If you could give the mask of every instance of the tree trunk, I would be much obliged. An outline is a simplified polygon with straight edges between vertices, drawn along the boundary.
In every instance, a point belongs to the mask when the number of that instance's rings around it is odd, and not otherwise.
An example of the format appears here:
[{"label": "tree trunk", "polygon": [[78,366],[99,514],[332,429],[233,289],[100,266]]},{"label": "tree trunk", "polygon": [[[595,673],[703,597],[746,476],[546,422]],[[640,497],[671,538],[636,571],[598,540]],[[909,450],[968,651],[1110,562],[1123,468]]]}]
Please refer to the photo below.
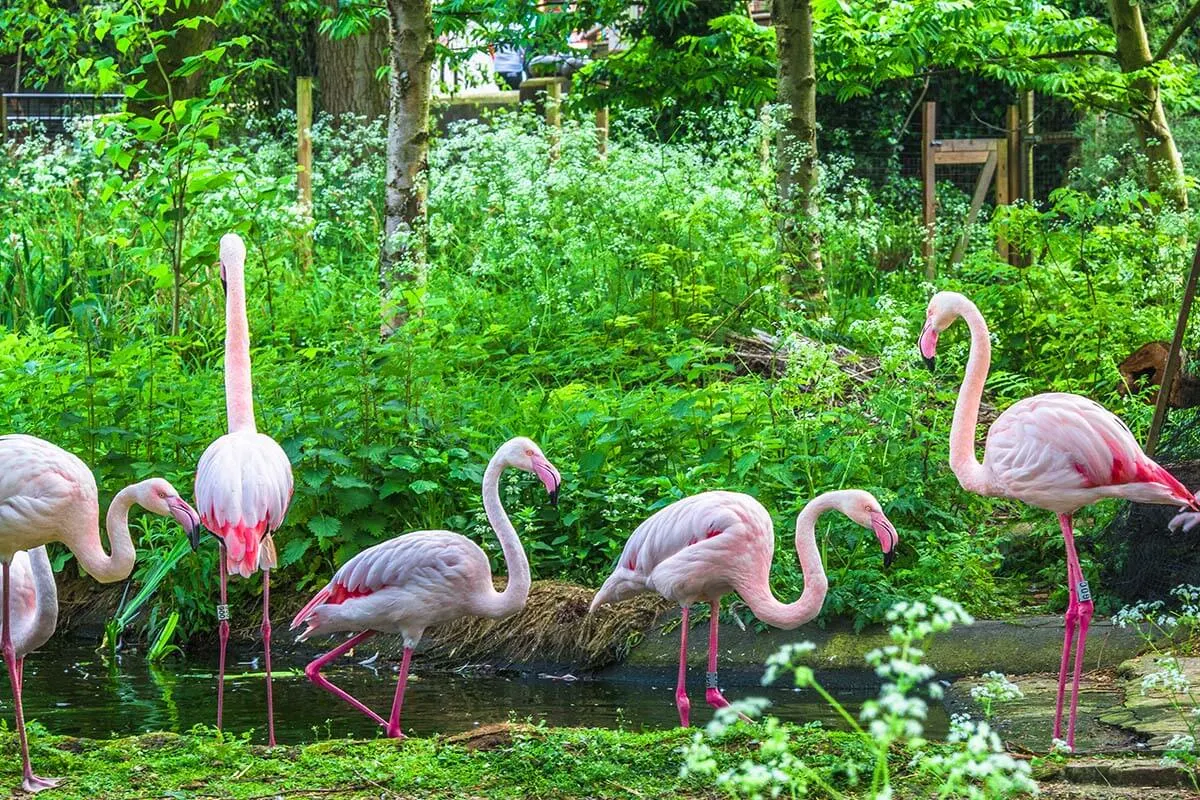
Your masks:
[{"label": "tree trunk", "polygon": [[[381,17],[372,20],[370,29],[362,34],[336,40],[324,35],[317,35],[316,54],[321,110],[332,115],[355,114],[372,120],[383,116],[388,111],[388,88],[386,83],[376,78],[377,71],[387,63],[389,36],[388,21]],[[326,0],[325,5],[336,8],[336,0]]]},{"label": "tree trunk", "polygon": [[778,101],[783,107],[784,119],[778,136],[776,160],[780,245],[785,267],[785,277],[794,295],[818,295],[822,293],[820,243],[816,222],[817,145],[816,132],[816,81],[812,7],[811,0],[776,0],[772,4],[772,21],[776,31],[778,62]]},{"label": "tree trunk", "polygon": [[422,280],[426,261],[426,202],[425,179],[429,139],[428,121],[430,102],[431,74],[434,58],[432,0],[388,0],[391,42],[391,64],[386,176],[385,227],[380,259],[380,276],[382,323],[381,334],[387,337],[405,322],[408,313],[403,291]]},{"label": "tree trunk", "polygon": [[[1147,180],[1150,188],[1160,193],[1166,200],[1182,210],[1188,208],[1184,168],[1162,105],[1160,89],[1157,79],[1149,74],[1132,80],[1129,89],[1129,102],[1134,115],[1134,124],[1149,165]],[[1153,59],[1139,5],[1127,0],[1110,0],[1110,10],[1117,43],[1118,61],[1123,72],[1132,73],[1151,65]]]},{"label": "tree trunk", "polygon": [[[183,65],[185,58],[200,54],[212,46],[218,30],[211,20],[221,8],[221,0],[176,0],[166,4],[165,11],[154,20],[153,24],[156,29],[175,31],[173,35],[159,41],[164,45],[158,54],[158,64],[150,63],[145,66],[146,85],[137,98],[129,100],[128,107],[135,115],[150,117],[170,102],[193,97],[213,77],[203,68],[187,76],[171,78],[172,73]],[[182,19],[203,18],[197,26],[177,26]]]}]

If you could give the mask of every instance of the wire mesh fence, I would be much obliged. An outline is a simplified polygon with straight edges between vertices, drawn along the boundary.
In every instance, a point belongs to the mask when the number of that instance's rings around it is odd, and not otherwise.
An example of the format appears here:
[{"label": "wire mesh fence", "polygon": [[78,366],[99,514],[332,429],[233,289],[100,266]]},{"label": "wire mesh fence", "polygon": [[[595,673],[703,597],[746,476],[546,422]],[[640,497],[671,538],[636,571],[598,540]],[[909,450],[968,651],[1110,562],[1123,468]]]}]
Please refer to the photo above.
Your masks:
[{"label": "wire mesh fence", "polygon": [[52,136],[63,135],[69,131],[71,120],[89,119],[121,110],[126,99],[122,94],[40,93],[0,93],[0,137],[4,138],[25,136],[33,131]]}]

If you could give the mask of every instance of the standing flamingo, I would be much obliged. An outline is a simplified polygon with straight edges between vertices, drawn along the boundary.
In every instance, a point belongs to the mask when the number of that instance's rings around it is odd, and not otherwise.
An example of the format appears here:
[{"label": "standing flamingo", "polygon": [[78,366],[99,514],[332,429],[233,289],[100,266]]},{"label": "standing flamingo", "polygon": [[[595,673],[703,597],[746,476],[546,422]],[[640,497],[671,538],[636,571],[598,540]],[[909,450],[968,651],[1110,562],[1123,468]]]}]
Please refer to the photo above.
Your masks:
[{"label": "standing flamingo", "polygon": [[[503,619],[524,609],[531,584],[530,566],[519,538],[500,502],[499,481],[504,470],[511,467],[537,475],[556,505],[561,479],[558,472],[532,440],[519,436],[503,444],[490,460],[483,478],[483,504],[488,519],[499,540],[508,571],[508,583],[501,593],[494,590],[488,557],[478,545],[460,534],[441,530],[406,533],[368,548],[350,559],[292,620],[291,629],[307,624],[297,641],[303,641],[314,635],[342,631],[360,632],[307,666],[306,675],[316,685],[341,698],[385,728],[388,738],[401,738],[400,717],[412,653],[427,627],[467,616]],[[401,634],[405,646],[392,710],[388,721],[321,675],[322,668],[364,640],[380,632]]]},{"label": "standing flamingo", "polygon": [[[105,522],[112,553],[106,554],[100,539],[98,490],[92,473],[80,459],[55,445],[31,436],[17,434],[0,436],[0,564],[2,568],[2,627],[0,642],[13,691],[15,711],[25,764],[24,789],[31,793],[52,787],[57,782],[37,777],[29,768],[28,750],[22,718],[21,685],[23,654],[40,645],[53,629],[56,603],[52,577],[42,574],[36,549],[52,541],[63,542],[74,554],[83,569],[100,582],[111,583],[128,577],[135,563],[135,552],[128,526],[128,512],[134,503],[157,515],[172,515],[192,537],[199,525],[198,515],[167,481],[155,477],[124,488],[112,499]],[[22,577],[20,551],[32,551],[37,605],[30,628],[16,627],[12,615],[28,619],[29,593]],[[43,601],[51,606],[49,627],[43,617]],[[43,592],[43,576],[50,582]]]},{"label": "standing flamingo", "polygon": [[[278,564],[272,534],[282,524],[293,494],[293,479],[290,461],[281,447],[271,437],[257,432],[254,416],[244,274],[245,246],[237,234],[226,234],[220,241],[221,278],[226,288],[225,388],[229,432],[211,443],[200,459],[194,486],[202,524],[220,540],[220,603],[217,608],[219,627],[219,654],[217,698],[217,728],[222,728],[224,675],[229,626],[227,598],[228,573],[234,573],[248,579],[260,567],[263,573],[263,613],[261,626],[264,648],[269,746],[275,746],[271,667],[271,629],[269,613],[270,570]],[[192,546],[198,546],[198,532]]]},{"label": "standing flamingo", "polygon": [[772,518],[758,501],[748,495],[725,491],[710,491],[687,497],[663,508],[642,523],[630,537],[615,568],[594,597],[589,611],[641,592],[654,591],[682,606],[681,642],[676,701],[682,727],[689,725],[690,702],[686,692],[687,644],[690,605],[701,601],[710,603],[709,647],[706,680],[706,702],[715,709],[730,705],[719,690],[717,671],[717,638],[720,597],[736,592],[762,622],[789,631],[817,617],[829,588],[816,541],[815,522],[824,512],[836,509],[861,526],[872,529],[883,548],[885,567],[892,562],[899,535],[872,494],[859,489],[826,492],[809,502],[796,519],[795,545],[804,577],[802,597],[786,605],[775,598],[768,583],[775,543]]},{"label": "standing flamingo", "polygon": [[1073,641],[1078,631],[1066,744],[1073,749],[1079,685],[1089,624],[1093,614],[1092,595],[1077,558],[1071,516],[1084,506],[1105,498],[1123,498],[1134,502],[1199,507],[1182,483],[1144,454],[1125,423],[1092,400],[1068,393],[1044,393],[1016,402],[998,417],[988,432],[982,465],[975,457],[975,435],[982,392],[990,363],[990,342],[987,326],[978,308],[965,295],[942,291],[931,299],[918,347],[932,370],[939,334],[961,316],[970,330],[971,342],[965,377],[955,406],[950,439],[950,465],[963,489],[980,495],[1012,498],[1057,514],[1065,544],[1069,595],[1055,713],[1054,738],[1060,740],[1066,678]]},{"label": "standing flamingo", "polygon": [[56,586],[48,555],[43,545],[30,551],[17,551],[12,558],[9,571],[9,588],[6,625],[11,622],[15,664],[15,669],[10,675],[13,685],[17,731],[22,751],[23,767],[23,790],[32,793],[57,786],[58,780],[39,777],[32,772],[21,701],[24,656],[48,642],[55,629],[58,611]]}]

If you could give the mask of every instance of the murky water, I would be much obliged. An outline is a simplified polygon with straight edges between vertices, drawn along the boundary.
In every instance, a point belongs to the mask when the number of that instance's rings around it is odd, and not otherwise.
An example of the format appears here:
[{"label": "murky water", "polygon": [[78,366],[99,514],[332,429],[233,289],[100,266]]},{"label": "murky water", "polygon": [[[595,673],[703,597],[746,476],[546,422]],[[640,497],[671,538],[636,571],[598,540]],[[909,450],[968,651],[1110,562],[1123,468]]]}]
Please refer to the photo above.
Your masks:
[{"label": "murky water", "polygon": [[[116,662],[107,662],[86,646],[58,644],[28,657],[25,669],[25,703],[27,718],[38,720],[54,733],[98,738],[159,730],[183,732],[200,723],[215,723],[215,661],[173,659],[156,668],[136,654],[122,655]],[[674,671],[665,669],[627,678],[563,680],[537,673],[461,674],[423,669],[417,657],[406,695],[402,723],[406,732],[421,735],[459,732],[482,724],[530,718],[556,726],[596,726],[632,729],[667,729],[679,724],[674,703]],[[333,696],[312,686],[302,673],[303,661],[277,656],[274,680],[277,733],[280,743],[298,743],[331,736],[372,737],[378,730],[369,720]],[[260,664],[234,655],[228,670],[225,699],[225,729],[240,732],[254,728],[254,740],[265,741],[265,690]],[[841,722],[813,693],[760,687],[755,673],[722,673],[723,690],[728,698],[768,697],[777,716],[797,723],[817,720],[836,728]],[[376,652],[369,649],[327,671],[328,678],[386,717],[395,694],[395,663],[359,664]],[[825,682],[853,710],[877,691],[857,676],[850,682],[833,673]],[[689,677],[694,724],[705,724],[712,716],[704,700],[702,665],[694,666]],[[946,716],[939,706],[933,709],[928,732],[936,737],[946,730]],[[1,683],[0,708],[7,719],[12,709],[6,680]]]}]

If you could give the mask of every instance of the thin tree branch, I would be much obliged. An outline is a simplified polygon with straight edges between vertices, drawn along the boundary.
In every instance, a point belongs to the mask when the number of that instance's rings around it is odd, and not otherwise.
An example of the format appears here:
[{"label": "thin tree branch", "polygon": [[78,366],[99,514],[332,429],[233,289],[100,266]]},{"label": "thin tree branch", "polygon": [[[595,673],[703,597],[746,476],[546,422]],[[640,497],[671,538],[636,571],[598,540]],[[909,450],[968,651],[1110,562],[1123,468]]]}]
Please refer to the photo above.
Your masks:
[{"label": "thin tree branch", "polygon": [[1153,61],[1161,61],[1168,57],[1175,46],[1182,37],[1200,18],[1200,0],[1198,0],[1177,23],[1155,55]]}]

